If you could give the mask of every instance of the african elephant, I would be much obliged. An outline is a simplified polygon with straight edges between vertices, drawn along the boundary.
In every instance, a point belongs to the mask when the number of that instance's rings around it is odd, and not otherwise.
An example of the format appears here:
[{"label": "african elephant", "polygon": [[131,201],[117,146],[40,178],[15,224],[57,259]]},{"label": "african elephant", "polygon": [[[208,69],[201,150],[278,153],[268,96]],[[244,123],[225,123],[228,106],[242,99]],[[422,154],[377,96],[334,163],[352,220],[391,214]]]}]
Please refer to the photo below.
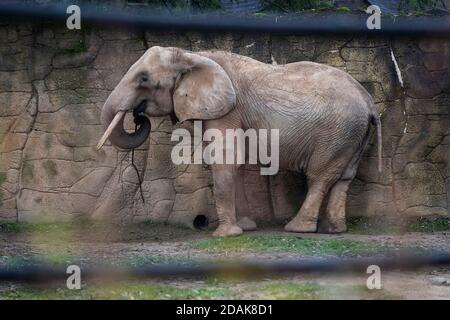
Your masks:
[{"label": "african elephant", "polygon": [[[305,200],[296,216],[284,227],[287,232],[317,232],[319,211],[325,196],[329,194],[324,223],[319,226],[320,232],[337,233],[346,231],[345,208],[348,187],[356,173],[363,151],[369,140],[371,124],[377,127],[378,147],[378,170],[381,171],[381,123],[370,94],[347,73],[329,66],[310,62],[299,62],[282,65],[270,65],[236,54],[220,51],[193,52],[173,47],[167,48],[155,46],[151,48],[131,67],[108,97],[101,112],[101,119],[106,131],[99,143],[99,149],[108,138],[115,147],[130,149],[141,145],[148,137],[150,130],[149,119],[141,115],[152,117],[171,115],[181,121],[196,119],[203,120],[204,128],[215,128],[221,131],[238,128],[275,128],[279,130],[279,166],[284,169],[303,172],[307,178],[308,190]],[[243,187],[236,185],[239,180],[238,165],[228,164],[215,164],[211,166],[214,184],[214,194],[219,224],[213,235],[222,236],[238,235],[244,232],[236,220],[236,195]],[[140,127],[133,134],[127,133],[122,126],[125,112],[141,113]]]}]

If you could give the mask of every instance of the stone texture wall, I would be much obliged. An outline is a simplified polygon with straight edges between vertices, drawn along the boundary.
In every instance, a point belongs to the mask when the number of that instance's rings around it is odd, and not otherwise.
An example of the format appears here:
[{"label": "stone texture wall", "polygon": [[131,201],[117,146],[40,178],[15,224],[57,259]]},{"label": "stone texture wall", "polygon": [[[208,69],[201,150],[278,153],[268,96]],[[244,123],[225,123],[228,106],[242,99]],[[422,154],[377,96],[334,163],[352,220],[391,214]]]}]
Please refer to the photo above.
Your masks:
[{"label": "stone texture wall", "polygon": [[[286,63],[295,61],[308,60],[329,64],[347,71],[365,86],[373,96],[382,117],[384,145],[382,175],[377,174],[375,138],[366,151],[357,176],[351,187],[347,214],[359,216],[448,214],[450,194],[450,39],[417,38],[389,39],[345,36],[336,37],[233,34],[212,34],[161,32],[90,27],[85,26],[81,31],[69,31],[62,26],[30,24],[0,25],[0,219],[25,221],[36,220],[66,220],[81,216],[102,215],[125,221],[157,220],[190,224],[195,216],[202,214],[215,221],[215,214],[211,175],[208,167],[199,165],[174,166],[170,160],[172,124],[168,118],[152,119],[151,139],[133,154],[142,181],[144,204],[137,186],[137,172],[131,164],[131,154],[118,151],[108,144],[99,153],[94,148],[102,133],[99,116],[103,102],[130,65],[151,45],[176,46],[192,50],[219,49],[232,51],[266,62]],[[270,179],[260,176],[256,168],[248,167],[244,169],[248,207],[239,209],[239,214],[246,214],[261,219],[289,217],[299,208],[305,188],[303,177],[284,172]],[[404,93],[400,87],[390,55],[390,44],[398,60],[405,84]]]}]

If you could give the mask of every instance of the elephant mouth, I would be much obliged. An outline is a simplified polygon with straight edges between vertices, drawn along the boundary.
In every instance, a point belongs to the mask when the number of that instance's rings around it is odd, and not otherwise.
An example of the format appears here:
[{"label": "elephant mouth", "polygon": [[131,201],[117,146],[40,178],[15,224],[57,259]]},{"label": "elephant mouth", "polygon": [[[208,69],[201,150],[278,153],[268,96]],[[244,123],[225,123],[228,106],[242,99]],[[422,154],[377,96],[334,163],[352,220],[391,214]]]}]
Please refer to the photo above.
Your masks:
[{"label": "elephant mouth", "polygon": [[146,117],[143,115],[141,114],[145,114],[145,111],[147,107],[148,101],[146,100],[144,100],[140,103],[134,108],[133,109],[132,114],[133,112],[134,123],[137,125],[141,125]]},{"label": "elephant mouth", "polygon": [[114,131],[118,125],[122,126],[126,113],[132,112],[134,120],[136,126],[135,131],[138,131],[138,126],[142,127],[146,127],[147,135],[150,131],[150,123],[148,118],[144,115],[147,107],[148,102],[147,100],[143,100],[133,108],[129,110],[122,110],[118,111],[110,123],[108,127],[99,141],[97,145],[97,150],[101,149],[104,144]]}]

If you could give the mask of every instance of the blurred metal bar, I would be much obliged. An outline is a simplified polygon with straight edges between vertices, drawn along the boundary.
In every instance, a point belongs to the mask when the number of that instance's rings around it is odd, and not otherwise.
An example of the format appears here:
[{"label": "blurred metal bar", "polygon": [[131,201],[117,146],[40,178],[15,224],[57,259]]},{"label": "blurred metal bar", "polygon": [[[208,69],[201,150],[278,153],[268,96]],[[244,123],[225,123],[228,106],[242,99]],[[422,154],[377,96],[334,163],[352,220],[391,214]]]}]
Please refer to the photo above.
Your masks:
[{"label": "blurred metal bar", "polygon": [[[416,35],[420,34],[437,35],[450,35],[450,15],[410,17],[398,17],[382,15],[381,30],[369,30],[366,26],[366,21],[369,15],[363,14],[350,14],[340,13],[285,15],[280,16],[270,15],[257,16],[251,15],[242,16],[221,14],[216,12],[192,15],[184,14],[171,14],[167,11],[156,11],[146,7],[134,8],[128,8],[113,6],[103,7],[88,5],[80,5],[82,23],[99,24],[103,26],[114,25],[135,27],[147,29],[168,30],[193,30],[207,32],[227,31],[232,32],[258,32],[300,34],[352,34],[385,35],[393,34],[400,35]],[[24,6],[0,4],[0,16],[3,23],[9,21],[15,23],[20,19],[26,21],[52,21],[60,23],[64,26],[67,18],[66,7],[61,5],[41,6]]]},{"label": "blurred metal bar", "polygon": [[[450,253],[424,256],[410,255],[403,255],[391,258],[344,259],[340,258],[326,259],[282,260],[270,262],[258,261],[241,261],[227,262],[219,261],[198,263],[185,265],[173,264],[161,264],[132,268],[116,268],[109,265],[81,266],[81,277],[83,281],[91,279],[99,280],[140,279],[193,278],[212,276],[240,278],[244,280],[267,276],[289,276],[303,274],[331,274],[335,275],[352,274],[366,275],[367,266],[378,265],[382,272],[396,270],[411,271],[429,267],[450,267]],[[48,265],[36,264],[34,265],[9,267],[0,265],[0,281],[38,283],[44,283],[67,279],[68,275],[66,271],[67,265]]]}]

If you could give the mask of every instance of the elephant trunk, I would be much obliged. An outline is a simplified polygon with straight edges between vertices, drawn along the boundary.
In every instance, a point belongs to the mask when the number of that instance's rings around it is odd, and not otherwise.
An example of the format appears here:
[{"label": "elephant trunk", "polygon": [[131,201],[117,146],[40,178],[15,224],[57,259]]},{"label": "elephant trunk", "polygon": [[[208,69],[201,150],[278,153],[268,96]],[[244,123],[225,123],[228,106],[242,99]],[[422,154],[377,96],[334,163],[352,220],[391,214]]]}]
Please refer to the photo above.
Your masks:
[{"label": "elephant trunk", "polygon": [[102,109],[101,116],[101,121],[105,128],[105,132],[97,146],[99,150],[107,139],[115,146],[124,149],[133,149],[143,144],[148,137],[151,129],[150,122],[147,117],[139,116],[139,128],[133,133],[126,132],[123,126],[126,111],[120,111],[116,112],[113,105],[107,101]]}]

